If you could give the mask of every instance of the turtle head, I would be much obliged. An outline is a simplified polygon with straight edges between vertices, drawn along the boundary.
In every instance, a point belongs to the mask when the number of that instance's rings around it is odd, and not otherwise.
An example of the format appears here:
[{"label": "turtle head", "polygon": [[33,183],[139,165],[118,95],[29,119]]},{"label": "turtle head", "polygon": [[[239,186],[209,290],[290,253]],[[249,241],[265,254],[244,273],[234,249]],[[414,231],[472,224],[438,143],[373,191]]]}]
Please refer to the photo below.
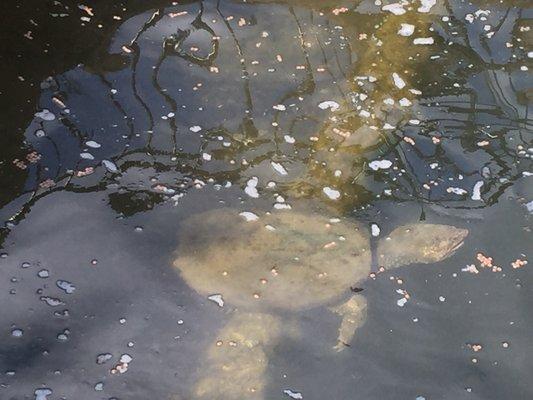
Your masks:
[{"label": "turtle head", "polygon": [[423,224],[422,223],[408,225],[397,228],[387,237],[381,240],[378,246],[378,264],[388,269],[405,265],[416,263],[428,264],[441,261],[454,254],[457,249],[462,246],[464,240],[468,234],[468,230],[447,225],[429,224]]}]

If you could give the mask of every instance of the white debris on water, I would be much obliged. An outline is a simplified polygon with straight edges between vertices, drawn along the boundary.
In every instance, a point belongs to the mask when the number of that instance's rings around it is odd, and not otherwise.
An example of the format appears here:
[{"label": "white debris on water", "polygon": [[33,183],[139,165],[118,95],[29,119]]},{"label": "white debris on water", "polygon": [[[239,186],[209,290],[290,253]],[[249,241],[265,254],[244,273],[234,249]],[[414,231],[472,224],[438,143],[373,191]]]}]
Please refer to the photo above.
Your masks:
[{"label": "white debris on water", "polygon": [[202,155],[203,160],[208,161],[210,161],[212,158],[213,157],[209,154],[204,152]]},{"label": "white debris on water", "polygon": [[284,176],[288,174],[287,170],[284,168],[282,164],[272,161],[271,164],[272,168],[279,174]]},{"label": "white debris on water", "polygon": [[283,393],[293,399],[295,399],[299,400],[303,399],[303,395],[299,392],[296,392],[289,389],[287,389],[283,391]]},{"label": "white debris on water", "polygon": [[80,152],[80,157],[83,159],[90,160],[94,160],[94,156],[91,153],[85,152],[81,153]]},{"label": "white debris on water", "polygon": [[43,279],[44,279],[48,278],[50,275],[49,271],[45,269],[41,269],[43,270],[38,271],[37,276]]},{"label": "white debris on water", "polygon": [[401,23],[401,26],[397,33],[402,36],[406,37],[410,36],[414,33],[415,27],[414,25],[405,23]]},{"label": "white debris on water", "polygon": [[11,335],[18,338],[23,336],[23,330],[21,329],[16,328],[11,331]]},{"label": "white debris on water", "polygon": [[340,106],[337,102],[333,101],[329,100],[331,101],[324,101],[320,103],[319,103],[318,107],[323,110],[331,109],[329,110],[334,111],[339,110]]},{"label": "white debris on water", "polygon": [[175,192],[175,190],[166,186],[161,184],[156,184],[153,189],[158,192],[160,192],[169,195],[173,195]]},{"label": "white debris on water", "polygon": [[421,0],[421,5],[418,9],[418,12],[423,13],[429,13],[431,9],[434,5],[436,5],[437,0]]},{"label": "white debris on water", "polygon": [[65,330],[57,335],[57,338],[58,340],[63,342],[68,340],[69,338],[70,330],[66,329]]},{"label": "white debris on water", "polygon": [[110,172],[115,173],[118,171],[116,164],[109,160],[103,160],[102,163],[106,169]]},{"label": "white debris on water", "polygon": [[76,289],[74,285],[71,283],[67,281],[63,280],[57,280],[56,285],[66,293],[68,294],[72,294],[75,290]]},{"label": "white debris on water", "polygon": [[378,237],[380,234],[380,229],[378,225],[376,224],[371,224],[371,233],[373,237]]},{"label": "white debris on water", "polygon": [[397,305],[400,307],[402,307],[407,303],[408,299],[404,297],[398,300],[397,301]]},{"label": "white debris on water", "polygon": [[398,73],[394,72],[392,75],[392,76],[395,86],[399,88],[399,89],[403,89],[406,85],[405,81],[400,77]]},{"label": "white debris on water", "polygon": [[36,389],[34,392],[35,398],[35,400],[47,400],[47,396],[52,394],[52,390],[48,388],[44,388],[40,389]]},{"label": "white debris on water", "polygon": [[415,38],[412,42],[416,45],[430,45],[434,44],[434,38],[432,37],[424,37],[422,38]]},{"label": "white debris on water", "polygon": [[284,138],[285,142],[289,143],[290,144],[294,144],[295,142],[295,138],[289,135],[284,135]]},{"label": "white debris on water", "polygon": [[251,212],[245,211],[238,214],[242,217],[248,222],[255,221],[259,219],[259,217],[255,214]]},{"label": "white debris on water", "polygon": [[384,11],[388,11],[395,15],[402,15],[406,13],[406,10],[404,9],[402,4],[398,3],[393,3],[383,6],[382,9]]},{"label": "white debris on water", "polygon": [[478,274],[479,272],[479,271],[474,264],[469,264],[471,265],[467,265],[466,267],[461,269],[462,272],[466,272],[474,274]]},{"label": "white debris on water", "polygon": [[341,195],[340,191],[337,190],[330,187],[324,187],[323,189],[323,193],[329,198],[332,200],[338,200],[341,196]]},{"label": "white debris on water", "polygon": [[258,198],[259,194],[257,190],[258,178],[256,177],[252,177],[252,178],[248,180],[246,188],[244,190],[247,195],[253,198]]},{"label": "white debris on water", "polygon": [[405,107],[411,106],[412,104],[412,102],[408,99],[404,97],[405,98],[400,99],[399,102],[400,106]]},{"label": "white debris on water", "polygon": [[473,188],[471,199],[477,201],[478,201],[482,200],[481,195],[481,189],[484,184],[484,182],[483,181],[480,181],[476,182]]},{"label": "white debris on water", "polygon": [[209,300],[215,303],[220,307],[222,307],[224,306],[224,302],[223,298],[221,294],[214,294],[209,296],[208,295],[208,300]]},{"label": "white debris on water", "polygon": [[277,104],[279,105],[274,105],[272,108],[278,111],[284,111],[286,110],[286,106],[282,104]]},{"label": "white debris on water", "polygon": [[391,167],[392,166],[392,162],[389,160],[383,159],[385,160],[375,160],[369,163],[369,168],[375,171],[382,169],[387,169]]},{"label": "white debris on water", "polygon": [[98,142],[90,140],[85,143],[85,145],[91,148],[100,148],[101,146],[102,145],[98,143]]},{"label": "white debris on water", "polygon": [[42,119],[46,121],[50,121],[55,120],[56,116],[47,109],[43,109],[43,110],[34,114],[37,117]]},{"label": "white debris on water", "polygon": [[467,194],[467,191],[464,189],[457,187],[450,187],[445,190],[449,193],[453,193],[458,195],[462,195]]},{"label": "white debris on water", "polygon": [[64,304],[60,299],[54,298],[47,296],[42,296],[41,295],[40,300],[44,302],[50,306],[55,307],[60,305],[64,305]]},{"label": "white debris on water", "polygon": [[129,364],[134,359],[128,354],[122,354],[119,361],[122,363]]},{"label": "white debris on water", "polygon": [[197,126],[191,126],[189,129],[191,132],[196,133],[202,130],[201,126],[195,125]]},{"label": "white debris on water", "polygon": [[96,359],[96,363],[100,365],[103,364],[108,361],[113,357],[112,354],[108,353],[102,353],[104,354],[99,354]]}]

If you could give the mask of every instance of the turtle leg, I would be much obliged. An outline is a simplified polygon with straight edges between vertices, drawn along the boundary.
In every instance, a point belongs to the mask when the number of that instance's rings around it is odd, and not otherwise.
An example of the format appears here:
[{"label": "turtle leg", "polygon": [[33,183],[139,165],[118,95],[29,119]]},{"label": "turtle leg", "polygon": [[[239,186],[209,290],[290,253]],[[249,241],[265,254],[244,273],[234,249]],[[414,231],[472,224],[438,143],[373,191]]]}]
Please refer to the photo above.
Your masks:
[{"label": "turtle leg", "polygon": [[260,400],[264,399],[265,376],[268,365],[268,354],[275,345],[279,337],[281,324],[278,318],[272,315],[256,313],[243,313],[234,315],[224,328],[220,331],[215,340],[209,347],[204,364],[201,370],[201,375],[194,388],[194,399],[205,400]]},{"label": "turtle leg", "polygon": [[349,300],[342,304],[330,308],[329,309],[342,317],[341,323],[339,327],[339,331],[337,343],[333,348],[338,352],[343,350],[348,346],[349,346],[355,334],[355,331],[363,325],[366,320],[367,312],[367,301],[364,296],[357,294],[352,296]]}]

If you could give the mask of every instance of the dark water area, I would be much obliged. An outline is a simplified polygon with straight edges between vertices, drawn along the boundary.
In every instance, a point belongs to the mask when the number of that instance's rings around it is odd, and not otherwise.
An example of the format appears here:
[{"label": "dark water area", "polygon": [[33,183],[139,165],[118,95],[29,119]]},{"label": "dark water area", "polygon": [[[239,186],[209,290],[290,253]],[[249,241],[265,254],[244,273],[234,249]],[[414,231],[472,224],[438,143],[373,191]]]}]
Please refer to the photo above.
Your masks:
[{"label": "dark water area", "polygon": [[229,400],[243,399],[488,400],[533,398],[533,301],[531,253],[532,193],[533,9],[528,1],[405,1],[401,2],[308,0],[250,1],[22,1],[5,6],[1,22],[0,131],[0,300],[2,305],[0,333],[0,400],[104,399]]}]

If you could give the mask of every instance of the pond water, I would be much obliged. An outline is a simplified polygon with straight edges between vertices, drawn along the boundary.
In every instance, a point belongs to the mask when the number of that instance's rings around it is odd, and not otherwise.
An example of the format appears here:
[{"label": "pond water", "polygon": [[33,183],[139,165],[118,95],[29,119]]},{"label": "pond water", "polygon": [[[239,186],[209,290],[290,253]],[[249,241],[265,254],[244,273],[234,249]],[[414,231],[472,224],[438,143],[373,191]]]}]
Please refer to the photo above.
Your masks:
[{"label": "pond water", "polygon": [[0,96],[5,113],[0,118],[2,132],[0,298],[1,302],[0,399],[95,399],[240,400],[245,399],[488,400],[533,398],[533,342],[531,240],[532,212],[533,9],[528,1],[403,0],[399,2],[311,0],[201,1],[135,1],[110,4],[96,0],[88,3],[62,2],[16,5],[6,30]]}]

